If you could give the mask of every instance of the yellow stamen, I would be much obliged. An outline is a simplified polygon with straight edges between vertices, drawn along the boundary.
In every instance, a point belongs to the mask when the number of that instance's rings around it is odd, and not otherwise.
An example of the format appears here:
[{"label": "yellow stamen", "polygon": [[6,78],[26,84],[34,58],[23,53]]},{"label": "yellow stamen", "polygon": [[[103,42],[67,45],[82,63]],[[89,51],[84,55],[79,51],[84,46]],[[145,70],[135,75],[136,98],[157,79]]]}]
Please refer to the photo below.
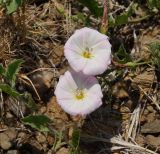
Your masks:
[{"label": "yellow stamen", "polygon": [[77,90],[75,94],[75,98],[78,100],[82,100],[85,96],[84,95],[84,91],[82,90]]},{"label": "yellow stamen", "polygon": [[88,51],[84,51],[82,54],[82,55],[84,58],[88,58],[88,59],[92,57],[92,54]]}]

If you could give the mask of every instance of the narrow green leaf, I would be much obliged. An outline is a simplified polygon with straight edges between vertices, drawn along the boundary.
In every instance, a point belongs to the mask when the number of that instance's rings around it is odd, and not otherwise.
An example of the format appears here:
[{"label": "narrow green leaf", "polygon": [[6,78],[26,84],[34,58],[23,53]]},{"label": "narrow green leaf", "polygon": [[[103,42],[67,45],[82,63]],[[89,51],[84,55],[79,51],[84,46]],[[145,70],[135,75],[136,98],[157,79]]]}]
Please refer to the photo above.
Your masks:
[{"label": "narrow green leaf", "polygon": [[0,65],[0,75],[4,75],[5,74],[5,70],[3,66],[2,65],[1,63]]},{"label": "narrow green leaf", "polygon": [[13,60],[8,66],[6,70],[6,74],[5,75],[6,79],[10,82],[11,86],[14,87],[16,79],[16,76],[20,69],[20,67],[23,62],[21,59],[16,59],[18,60]]},{"label": "narrow green leaf", "polygon": [[12,0],[6,3],[7,13],[8,14],[10,14],[14,12],[18,9],[19,5],[20,7],[22,3],[22,0]]},{"label": "narrow green leaf", "polygon": [[73,134],[72,135],[72,145],[76,150],[78,148],[80,140],[80,130],[74,130]]},{"label": "narrow green leaf", "polygon": [[0,84],[0,90],[1,90],[5,93],[6,93],[11,96],[15,98],[18,98],[22,95],[19,93],[8,85],[9,84]]},{"label": "narrow green leaf", "polygon": [[95,17],[101,17],[103,14],[103,9],[98,7],[98,3],[97,0],[78,0],[79,2],[88,8]]},{"label": "narrow green leaf", "polygon": [[21,119],[24,124],[27,125],[31,126],[33,128],[38,130],[42,132],[48,132],[49,131],[48,127],[48,123],[52,122],[51,121],[47,116],[43,115],[32,115],[25,117],[22,119]]}]

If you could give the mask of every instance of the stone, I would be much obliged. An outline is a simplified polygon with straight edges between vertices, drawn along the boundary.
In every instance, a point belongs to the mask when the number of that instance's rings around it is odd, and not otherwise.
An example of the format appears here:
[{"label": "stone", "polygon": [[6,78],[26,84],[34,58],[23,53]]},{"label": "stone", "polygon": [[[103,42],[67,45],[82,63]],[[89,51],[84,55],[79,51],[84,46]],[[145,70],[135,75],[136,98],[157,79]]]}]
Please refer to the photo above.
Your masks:
[{"label": "stone", "polygon": [[9,137],[10,141],[16,138],[17,134],[17,133],[16,129],[12,127],[12,128],[7,129],[5,132],[5,134]]},{"label": "stone", "polygon": [[39,133],[38,133],[36,137],[36,138],[39,143],[43,143],[46,142],[46,138],[43,134]]},{"label": "stone", "polygon": [[159,147],[160,145],[160,136],[156,137],[152,135],[147,135],[146,138],[146,142],[147,144],[155,147]]},{"label": "stone", "polygon": [[18,154],[20,153],[16,150],[10,150],[5,154]]},{"label": "stone", "polygon": [[12,145],[8,136],[4,133],[0,133],[0,147],[4,150],[6,150],[10,149]]},{"label": "stone", "polygon": [[69,154],[69,149],[68,149],[64,147],[62,148],[55,153],[57,154]]},{"label": "stone", "polygon": [[141,133],[147,133],[151,134],[160,133],[160,120],[157,119],[153,121],[145,124],[141,127]]},{"label": "stone", "polygon": [[147,109],[149,112],[153,112],[154,110],[152,106],[150,104],[148,107],[147,105]]}]

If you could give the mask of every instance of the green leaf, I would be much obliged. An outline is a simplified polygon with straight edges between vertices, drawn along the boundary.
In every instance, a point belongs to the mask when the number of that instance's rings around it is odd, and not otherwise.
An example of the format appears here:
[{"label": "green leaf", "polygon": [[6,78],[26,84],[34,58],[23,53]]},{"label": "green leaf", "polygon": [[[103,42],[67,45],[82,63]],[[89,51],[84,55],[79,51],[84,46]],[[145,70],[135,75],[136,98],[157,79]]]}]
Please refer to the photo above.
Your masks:
[{"label": "green leaf", "polygon": [[4,75],[5,74],[5,70],[3,66],[2,65],[1,63],[0,65],[0,75]]},{"label": "green leaf", "polygon": [[52,122],[51,121],[47,116],[43,115],[31,115],[26,117],[25,117],[22,119],[21,119],[24,124],[27,125],[31,126],[33,128],[38,130],[39,131],[44,132],[48,132],[49,131],[48,127],[48,123]]},{"label": "green leaf", "polygon": [[9,84],[0,84],[0,90],[1,90],[5,93],[6,93],[11,96],[15,98],[18,98],[22,95],[19,93],[8,85]]},{"label": "green leaf", "polygon": [[26,92],[23,94],[22,94],[20,99],[22,99],[25,103],[32,111],[36,111],[37,109],[36,103],[35,102],[32,97],[30,93]]},{"label": "green leaf", "polygon": [[77,149],[79,145],[80,139],[80,130],[74,130],[73,134],[72,135],[72,142],[71,143],[74,148]]},{"label": "green leaf", "polygon": [[78,0],[79,2],[88,8],[95,17],[101,17],[103,14],[103,9],[98,7],[98,3],[97,0]]},{"label": "green leaf", "polygon": [[19,5],[20,7],[22,3],[22,0],[12,0],[6,3],[7,13],[8,14],[10,14],[14,12],[18,9]]},{"label": "green leaf", "polygon": [[10,83],[13,88],[15,86],[16,76],[20,69],[20,67],[23,62],[21,59],[18,59],[13,61],[8,65],[5,76],[6,78]]},{"label": "green leaf", "polygon": [[128,23],[128,16],[129,18],[128,14],[124,14],[117,16],[115,19],[115,24],[116,26],[121,25]]},{"label": "green leaf", "polygon": [[126,62],[131,62],[132,60],[130,56],[126,51],[126,50],[123,45],[121,45],[118,50],[115,54],[116,58],[118,58],[118,61],[123,64],[128,63]]}]

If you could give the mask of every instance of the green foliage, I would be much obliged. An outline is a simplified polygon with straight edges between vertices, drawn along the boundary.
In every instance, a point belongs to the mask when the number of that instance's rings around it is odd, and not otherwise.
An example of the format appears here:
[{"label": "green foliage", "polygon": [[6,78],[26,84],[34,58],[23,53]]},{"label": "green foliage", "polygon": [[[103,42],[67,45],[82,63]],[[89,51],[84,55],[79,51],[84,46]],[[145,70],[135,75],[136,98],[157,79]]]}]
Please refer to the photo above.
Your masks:
[{"label": "green foliage", "polygon": [[0,84],[0,90],[15,98],[19,98],[21,96],[17,91],[12,88],[7,84]]},{"label": "green foliage", "polygon": [[79,148],[80,136],[80,130],[77,129],[73,131],[72,137],[70,145],[71,146],[71,150],[70,154],[81,154],[81,151],[77,148]]},{"label": "green foliage", "polygon": [[0,75],[4,75],[5,71],[4,67],[0,64]]},{"label": "green foliage", "polygon": [[73,147],[77,149],[78,145],[79,147],[80,135],[80,131],[78,130],[74,130],[72,136],[72,142],[71,143]]},{"label": "green foliage", "polygon": [[20,67],[23,62],[21,59],[15,59],[17,60],[13,60],[8,66],[5,73],[5,77],[9,82],[12,87],[14,87],[15,86],[16,76],[19,71],[21,67]]},{"label": "green foliage", "polygon": [[113,16],[112,14],[109,14],[109,27],[119,26],[120,25],[127,24],[129,21],[129,19],[135,11],[135,10],[138,5],[135,3],[134,3],[126,10],[128,11],[124,12],[121,14],[114,17]]},{"label": "green foliage", "polygon": [[152,63],[158,67],[159,69],[160,67],[160,42],[153,42],[155,43],[151,43],[149,47],[150,48],[150,52],[152,57]]},{"label": "green foliage", "polygon": [[[20,69],[20,65],[21,65],[23,61],[21,60],[14,60],[14,61],[10,63],[6,69],[1,65],[0,66],[0,74],[4,79],[6,82],[6,83],[0,83],[0,90],[5,93],[17,99],[21,97],[21,93],[20,95],[14,88],[16,79],[16,76]],[[8,83],[10,84],[5,84]]]},{"label": "green foliage", "polygon": [[48,125],[51,121],[47,116],[43,115],[31,115],[26,117],[25,117],[22,119],[21,119],[24,124],[27,125],[31,126],[33,128],[38,130],[39,131],[44,132],[48,132],[49,130]]},{"label": "green foliage", "polygon": [[119,63],[124,64],[131,61],[131,57],[130,56],[127,52],[123,45],[122,44],[119,48],[119,49],[115,54],[116,59],[117,58]]},{"label": "green foliage", "polygon": [[67,143],[62,141],[64,136],[63,137],[63,132],[61,131],[55,131],[55,140],[52,148],[55,152],[56,151],[61,147]]},{"label": "green foliage", "polygon": [[0,5],[1,5],[6,8],[7,12],[7,14],[11,14],[17,10],[20,5],[21,7],[23,0],[0,0]]},{"label": "green foliage", "polygon": [[156,12],[158,12],[158,11],[160,8],[160,0],[147,0],[147,2],[148,8]]},{"label": "green foliage", "polygon": [[78,0],[79,2],[88,8],[95,17],[101,17],[103,14],[103,9],[98,7],[98,3],[97,0]]},{"label": "green foliage", "polygon": [[16,80],[16,76],[18,73],[21,67],[21,65],[23,62],[22,60],[18,59],[19,60],[14,60],[10,63],[6,69],[0,64],[0,74],[3,78],[5,83],[0,83],[0,90],[5,93],[14,98],[19,100],[23,100],[29,108],[33,111],[37,110],[36,109],[36,105],[32,97],[29,93],[25,93],[21,94],[17,91],[15,89]]},{"label": "green foliage", "polygon": [[22,94],[21,95],[20,99],[24,101],[28,108],[29,108],[33,111],[36,111],[37,109],[37,107],[34,100],[33,99],[30,93],[26,92]]}]

